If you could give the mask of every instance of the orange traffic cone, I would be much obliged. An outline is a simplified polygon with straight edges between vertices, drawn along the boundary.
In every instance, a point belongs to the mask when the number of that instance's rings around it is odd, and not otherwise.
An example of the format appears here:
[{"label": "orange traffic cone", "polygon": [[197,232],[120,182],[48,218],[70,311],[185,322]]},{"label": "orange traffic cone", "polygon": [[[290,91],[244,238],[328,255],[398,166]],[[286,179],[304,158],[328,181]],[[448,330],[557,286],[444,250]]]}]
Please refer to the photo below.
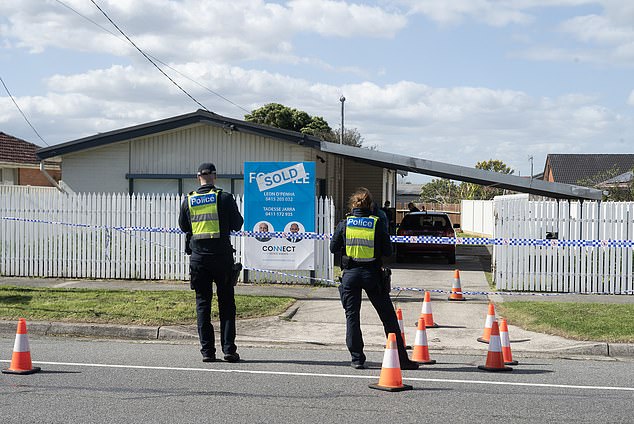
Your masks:
[{"label": "orange traffic cone", "polygon": [[511,349],[507,323],[506,319],[502,318],[500,320],[500,337],[503,356],[504,363],[507,365],[517,365],[518,361],[513,360]]},{"label": "orange traffic cone", "polygon": [[494,320],[492,325],[488,352],[486,362],[484,366],[478,366],[479,369],[496,372],[501,371],[510,371],[513,369],[504,365],[498,324],[496,320]]},{"label": "orange traffic cone", "polygon": [[31,358],[26,323],[25,318],[20,318],[18,323],[12,358],[12,359],[9,369],[3,369],[1,373],[10,374],[31,374],[42,370],[38,367],[34,367],[33,368]]},{"label": "orange traffic cone", "polygon": [[401,335],[403,341],[403,345],[404,345],[406,349],[411,349],[411,346],[408,346],[406,342],[404,329],[402,309],[399,306],[396,310],[396,312],[398,323],[400,329]]},{"label": "orange traffic cone", "polygon": [[423,364],[435,364],[437,360],[432,360],[430,359],[424,316],[421,314],[419,322],[414,345],[414,349],[412,355],[412,361],[414,361]]},{"label": "orange traffic cone", "polygon": [[378,384],[373,384],[369,385],[370,388],[392,392],[399,391],[410,390],[414,387],[402,383],[402,377],[395,333],[389,333],[385,350],[384,355],[381,372]]},{"label": "orange traffic cone", "polygon": [[493,303],[489,302],[488,308],[488,312],[485,323],[484,331],[482,336],[476,340],[483,343],[489,343],[489,337],[490,339],[492,325],[495,320],[495,308]]},{"label": "orange traffic cone", "polygon": [[448,298],[448,300],[453,301],[462,301],[466,300],[463,296],[461,287],[459,270],[456,269],[454,273],[454,281],[452,285],[452,289],[451,293]]},{"label": "orange traffic cone", "polygon": [[[424,299],[421,311],[420,313],[424,315],[425,319],[426,328],[437,328],[438,324],[434,322],[434,320],[431,305],[431,297],[430,292],[426,291],[424,295]],[[418,326],[418,322],[414,325]]]}]

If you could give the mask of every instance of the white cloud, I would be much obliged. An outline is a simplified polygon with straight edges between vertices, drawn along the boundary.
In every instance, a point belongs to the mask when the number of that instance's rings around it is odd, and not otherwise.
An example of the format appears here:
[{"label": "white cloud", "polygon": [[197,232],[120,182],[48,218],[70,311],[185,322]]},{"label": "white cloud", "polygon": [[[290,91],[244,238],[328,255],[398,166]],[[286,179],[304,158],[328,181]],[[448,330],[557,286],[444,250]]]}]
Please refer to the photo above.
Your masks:
[{"label": "white cloud", "polygon": [[[628,148],[616,141],[634,130],[631,120],[595,103],[596,99],[583,95],[536,98],[520,91],[467,87],[443,88],[407,81],[383,85],[367,82],[340,86],[316,83],[279,74],[205,62],[197,63],[191,62],[178,69],[208,83],[211,89],[219,92],[250,110],[270,101],[274,101],[305,110],[312,115],[322,116],[335,128],[339,126],[340,116],[339,95],[346,95],[346,128],[358,128],[368,145],[377,145],[380,150],[434,160],[472,166],[478,161],[493,158],[502,160],[514,168],[526,168],[526,157],[534,155],[536,163],[549,152],[623,151]],[[48,81],[48,95],[35,97],[23,97],[16,99],[48,142],[53,144],[85,136],[193,111],[197,106],[169,84],[161,75],[149,68],[114,66],[108,69],[67,76],[53,76]],[[244,113],[190,82],[180,79],[180,83],[214,112],[241,119]],[[24,125],[5,97],[0,99],[0,114],[9,116],[6,127]],[[629,102],[634,103],[632,93]]]},{"label": "white cloud", "polygon": [[[123,31],[147,52],[168,61],[186,61],[212,57],[218,62],[265,59],[295,61],[291,40],[297,34],[306,33],[342,37],[366,36],[375,37],[391,37],[406,25],[406,18],[398,13],[388,12],[378,7],[335,1],[294,0],[286,4],[268,3],[262,0],[218,0],[201,2],[197,0],[141,0],[133,1],[105,0],[99,4]],[[8,23],[0,27],[0,34],[12,41],[16,47],[28,49],[32,52],[40,52],[49,47],[59,47],[84,52],[99,52],[117,55],[129,55],[133,48],[87,21],[59,3],[53,1],[44,3],[40,0],[21,0],[19,6],[14,2],[3,2],[0,6],[0,14],[6,17]],[[88,2],[81,0],[65,0],[64,3],[113,32],[119,34],[99,11]]]}]

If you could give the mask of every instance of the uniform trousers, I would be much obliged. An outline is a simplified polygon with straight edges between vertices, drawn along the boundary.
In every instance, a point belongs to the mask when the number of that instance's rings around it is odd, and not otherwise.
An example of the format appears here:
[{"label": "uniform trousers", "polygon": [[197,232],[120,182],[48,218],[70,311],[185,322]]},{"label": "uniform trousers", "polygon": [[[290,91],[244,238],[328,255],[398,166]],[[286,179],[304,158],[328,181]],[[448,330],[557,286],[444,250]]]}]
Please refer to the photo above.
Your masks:
[{"label": "uniform trousers", "polygon": [[383,289],[381,281],[381,272],[379,267],[375,265],[353,267],[344,271],[339,289],[341,301],[346,314],[346,343],[352,358],[352,362],[362,364],[367,360],[363,351],[364,345],[360,322],[360,313],[362,296],[363,289],[382,322],[386,336],[390,333],[395,333],[396,335],[399,358],[401,364],[409,362],[408,356],[404,346],[397,317],[388,291]]},{"label": "uniform trousers", "polygon": [[201,346],[201,352],[203,356],[213,357],[216,351],[214,329],[211,319],[211,310],[213,294],[213,283],[216,283],[220,325],[220,337],[223,354],[234,354],[237,349],[235,344],[236,330],[236,309],[234,295],[234,288],[231,278],[233,255],[201,255],[193,253],[190,259],[190,267],[191,287],[196,293],[196,305],[198,333]]}]

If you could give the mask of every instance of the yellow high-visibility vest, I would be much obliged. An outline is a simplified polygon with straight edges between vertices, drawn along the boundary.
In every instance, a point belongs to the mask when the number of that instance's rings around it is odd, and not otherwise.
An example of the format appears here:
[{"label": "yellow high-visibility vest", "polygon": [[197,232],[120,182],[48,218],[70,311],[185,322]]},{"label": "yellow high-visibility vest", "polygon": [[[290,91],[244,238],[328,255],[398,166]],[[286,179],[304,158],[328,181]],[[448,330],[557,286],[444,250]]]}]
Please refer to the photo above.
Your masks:
[{"label": "yellow high-visibility vest", "polygon": [[188,203],[192,229],[192,239],[220,238],[220,229],[218,213],[218,198],[220,195],[220,190],[213,190],[208,193],[201,194],[193,192],[188,195]]},{"label": "yellow high-visibility vest", "polygon": [[358,262],[372,262],[375,258],[375,229],[379,218],[375,216],[363,217],[357,217],[351,216],[346,219],[346,255]]}]

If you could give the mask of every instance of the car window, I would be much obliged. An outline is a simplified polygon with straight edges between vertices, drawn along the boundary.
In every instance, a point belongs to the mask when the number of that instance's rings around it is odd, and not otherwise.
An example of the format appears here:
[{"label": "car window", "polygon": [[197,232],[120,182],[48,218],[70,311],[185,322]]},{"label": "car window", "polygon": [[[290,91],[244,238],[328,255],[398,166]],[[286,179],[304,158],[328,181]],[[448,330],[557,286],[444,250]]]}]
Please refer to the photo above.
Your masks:
[{"label": "car window", "polygon": [[438,230],[450,227],[449,222],[446,216],[440,215],[420,214],[422,215],[406,215],[401,223],[400,228],[410,230]]}]

